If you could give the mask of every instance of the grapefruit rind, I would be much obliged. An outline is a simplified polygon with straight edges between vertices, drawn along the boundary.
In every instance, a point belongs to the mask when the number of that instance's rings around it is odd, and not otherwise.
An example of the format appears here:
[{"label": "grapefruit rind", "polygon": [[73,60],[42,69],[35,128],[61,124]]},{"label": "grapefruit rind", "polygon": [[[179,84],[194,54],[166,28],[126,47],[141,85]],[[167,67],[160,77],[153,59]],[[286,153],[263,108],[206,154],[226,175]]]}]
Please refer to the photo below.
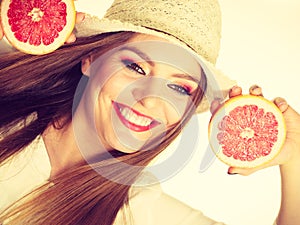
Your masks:
[{"label": "grapefruit rind", "polygon": [[76,16],[75,4],[73,0],[63,0],[67,5],[67,23],[63,30],[59,32],[59,37],[52,43],[48,45],[41,44],[38,46],[31,45],[27,43],[24,43],[16,39],[12,31],[8,21],[8,17],[6,14],[8,11],[11,1],[12,0],[2,0],[0,7],[0,12],[2,29],[6,38],[11,45],[20,51],[28,54],[37,55],[41,55],[50,53],[54,51],[64,44],[65,42],[71,34],[75,26]]},{"label": "grapefruit rind", "polygon": [[[276,157],[279,153],[285,141],[286,135],[286,127],[284,118],[282,113],[274,103],[264,98],[259,96],[247,95],[243,95],[232,98],[226,101],[224,105],[220,107],[211,119],[208,127],[209,143],[211,148],[219,160],[228,165],[233,167],[246,168],[251,168],[258,167],[262,165],[267,163]],[[223,154],[222,147],[219,143],[217,136],[219,132],[218,125],[225,115],[227,115],[230,111],[238,106],[250,105],[251,104],[257,105],[259,108],[263,108],[265,112],[272,112],[275,116],[277,120],[278,124],[278,138],[271,151],[267,156],[263,156],[252,161],[243,161],[232,158],[234,157],[229,157]]]}]

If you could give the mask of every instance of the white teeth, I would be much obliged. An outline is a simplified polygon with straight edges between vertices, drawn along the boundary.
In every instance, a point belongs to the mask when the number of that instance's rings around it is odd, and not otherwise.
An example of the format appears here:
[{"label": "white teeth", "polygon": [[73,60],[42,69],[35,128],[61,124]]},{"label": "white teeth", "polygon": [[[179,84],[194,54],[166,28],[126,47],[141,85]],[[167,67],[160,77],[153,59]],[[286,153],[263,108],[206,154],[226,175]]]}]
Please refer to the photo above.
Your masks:
[{"label": "white teeth", "polygon": [[149,126],[151,124],[152,120],[148,118],[141,116],[138,115],[133,112],[133,111],[126,107],[122,108],[120,108],[120,111],[124,118],[130,122],[139,126]]}]

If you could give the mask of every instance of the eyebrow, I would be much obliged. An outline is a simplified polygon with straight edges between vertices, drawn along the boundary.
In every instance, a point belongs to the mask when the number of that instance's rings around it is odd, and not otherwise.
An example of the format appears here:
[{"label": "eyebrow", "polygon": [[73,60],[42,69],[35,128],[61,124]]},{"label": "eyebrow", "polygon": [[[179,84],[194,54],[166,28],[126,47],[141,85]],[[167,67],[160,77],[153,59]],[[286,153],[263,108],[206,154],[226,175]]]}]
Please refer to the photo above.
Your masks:
[{"label": "eyebrow", "polygon": [[200,80],[197,79],[190,75],[186,74],[175,74],[171,76],[173,76],[173,77],[185,79],[192,81],[198,84],[200,83]]},{"label": "eyebrow", "polygon": [[150,65],[153,67],[155,65],[154,63],[149,56],[140,50],[134,47],[129,47],[128,46],[121,48],[121,51],[126,50],[127,50],[131,51],[135,53],[144,60]]},{"label": "eyebrow", "polygon": [[[140,50],[134,47],[130,46],[131,47],[127,46],[120,49],[122,50],[120,51],[127,50],[131,51],[135,53],[144,60],[150,65],[153,67],[155,66],[155,64],[148,55],[143,52]],[[200,83],[200,80],[199,80],[188,74],[174,74],[173,77],[185,79],[192,81],[198,84]]]}]

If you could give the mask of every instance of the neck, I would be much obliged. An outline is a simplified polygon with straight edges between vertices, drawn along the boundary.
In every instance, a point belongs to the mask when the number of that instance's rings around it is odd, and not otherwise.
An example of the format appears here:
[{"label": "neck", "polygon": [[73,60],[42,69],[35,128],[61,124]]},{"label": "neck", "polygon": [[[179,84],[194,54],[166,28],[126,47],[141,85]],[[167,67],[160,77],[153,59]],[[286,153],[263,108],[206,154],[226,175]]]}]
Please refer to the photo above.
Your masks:
[{"label": "neck", "polygon": [[42,135],[50,161],[51,166],[51,170],[50,179],[56,176],[60,173],[76,165],[82,164],[85,162],[77,146],[73,133],[72,124],[66,126],[61,129],[57,129],[52,125],[49,126]]}]

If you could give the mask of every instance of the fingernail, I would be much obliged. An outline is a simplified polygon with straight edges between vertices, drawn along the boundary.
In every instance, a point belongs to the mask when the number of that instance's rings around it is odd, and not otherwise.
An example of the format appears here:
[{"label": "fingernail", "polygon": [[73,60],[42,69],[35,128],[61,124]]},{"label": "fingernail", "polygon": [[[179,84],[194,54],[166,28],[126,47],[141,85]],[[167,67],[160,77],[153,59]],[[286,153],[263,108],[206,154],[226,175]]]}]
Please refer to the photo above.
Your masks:
[{"label": "fingernail", "polygon": [[260,89],[262,88],[257,85],[254,85],[250,87],[250,90],[254,91],[255,90]]},{"label": "fingernail", "polygon": [[232,173],[228,171],[228,173],[227,171],[228,175],[235,175],[239,173]]},{"label": "fingernail", "polygon": [[250,93],[258,96],[263,96],[261,87],[257,85],[253,85],[249,90]]},{"label": "fingernail", "polygon": [[78,23],[82,22],[85,18],[86,14],[82,12],[77,12],[76,19],[76,23]]},{"label": "fingernail", "polygon": [[288,109],[288,105],[285,99],[278,97],[280,98],[276,98],[274,102],[281,111],[283,113]]},{"label": "fingernail", "polygon": [[281,105],[286,104],[286,100],[280,97],[276,98],[275,101],[276,105],[280,106]]},{"label": "fingernail", "polygon": [[256,85],[252,85],[251,88],[252,89],[261,88],[259,86],[255,84]]},{"label": "fingernail", "polygon": [[235,169],[233,167],[229,167],[227,172],[229,176],[230,175],[234,175],[239,174],[231,171]]},{"label": "fingernail", "polygon": [[232,87],[231,90],[231,91],[235,91],[240,89],[240,87],[236,85]]}]

